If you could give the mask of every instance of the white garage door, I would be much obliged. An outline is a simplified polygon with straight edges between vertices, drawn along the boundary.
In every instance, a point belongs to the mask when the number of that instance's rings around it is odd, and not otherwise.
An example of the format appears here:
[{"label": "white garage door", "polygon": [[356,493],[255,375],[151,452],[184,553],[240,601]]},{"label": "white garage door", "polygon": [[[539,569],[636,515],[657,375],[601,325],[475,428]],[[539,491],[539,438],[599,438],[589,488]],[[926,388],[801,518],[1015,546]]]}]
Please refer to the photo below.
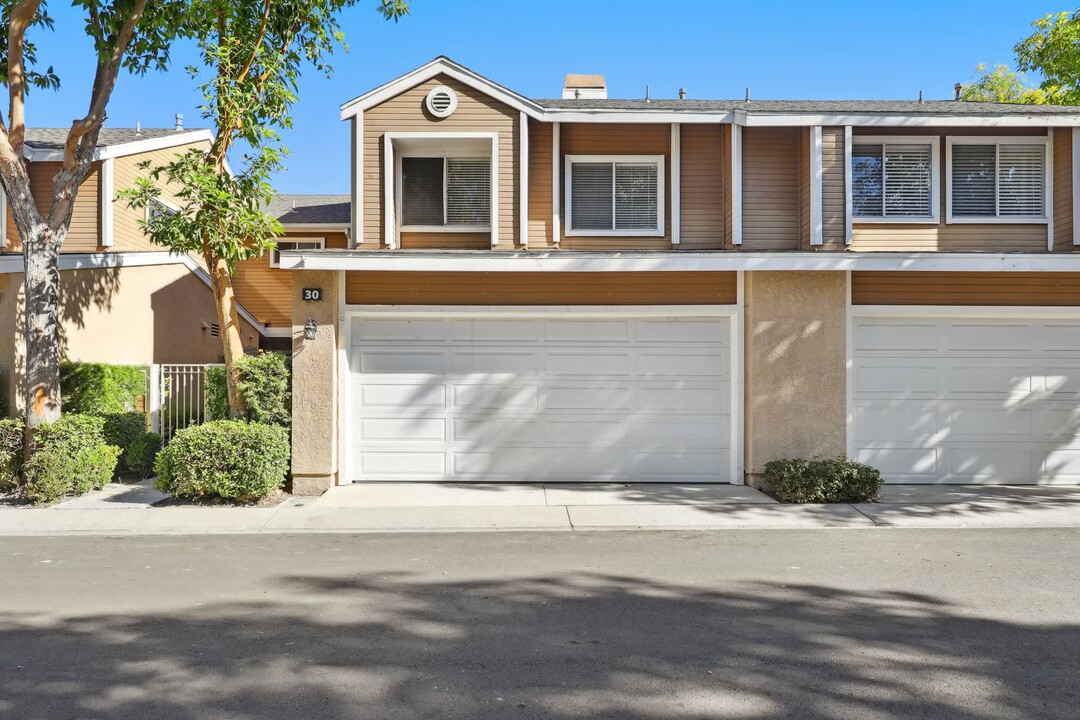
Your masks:
[{"label": "white garage door", "polygon": [[729,482],[733,479],[732,436],[732,338],[730,317],[502,317],[383,317],[360,314],[349,319],[350,404],[346,424],[350,481],[418,480],[433,481],[664,481]]},{"label": "white garage door", "polygon": [[854,457],[880,468],[888,482],[991,483],[1080,483],[1080,320],[1024,317],[855,317],[853,321],[851,390],[853,405],[852,438]]}]

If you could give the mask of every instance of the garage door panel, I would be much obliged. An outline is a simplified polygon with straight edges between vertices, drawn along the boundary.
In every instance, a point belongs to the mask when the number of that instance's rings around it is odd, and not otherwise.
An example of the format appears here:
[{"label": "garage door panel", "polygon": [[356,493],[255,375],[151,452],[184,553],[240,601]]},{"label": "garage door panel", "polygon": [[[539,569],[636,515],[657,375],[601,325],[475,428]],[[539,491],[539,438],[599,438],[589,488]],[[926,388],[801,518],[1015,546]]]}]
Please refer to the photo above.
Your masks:
[{"label": "garage door panel", "polygon": [[369,329],[364,319],[353,319],[349,364],[351,369],[348,449],[349,477],[355,480],[536,481],[665,480],[731,481],[731,320],[723,317],[676,319],[617,317],[596,319],[538,318],[456,318],[438,323],[398,328],[381,320]]},{"label": "garage door panel", "polygon": [[854,329],[853,348],[857,351],[863,351],[877,353],[904,352],[920,351],[924,352],[937,350],[939,346],[937,334],[939,329],[935,324],[926,322],[903,322],[887,320],[876,323],[857,323]]},{"label": "garage door panel", "polygon": [[940,347],[914,351],[908,343],[896,343],[889,333],[909,324],[904,318],[854,317],[853,334],[862,340],[853,346],[853,420],[851,433],[854,457],[880,468],[887,482],[1051,483],[1080,478],[1080,363],[1070,358],[1080,347],[1067,351],[1057,337],[1080,338],[1080,320],[982,319],[940,317],[909,325],[934,328],[930,334],[940,340]]}]

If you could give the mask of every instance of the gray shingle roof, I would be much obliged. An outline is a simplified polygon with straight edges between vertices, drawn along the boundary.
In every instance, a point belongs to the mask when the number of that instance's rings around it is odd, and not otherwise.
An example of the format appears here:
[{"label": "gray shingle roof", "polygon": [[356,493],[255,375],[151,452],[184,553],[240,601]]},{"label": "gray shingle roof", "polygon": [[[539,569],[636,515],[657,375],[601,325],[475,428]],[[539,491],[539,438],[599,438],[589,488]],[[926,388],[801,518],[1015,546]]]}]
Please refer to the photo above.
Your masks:
[{"label": "gray shingle roof", "polygon": [[[98,142],[99,147],[110,146],[192,132],[198,128],[187,128],[178,131],[173,128],[143,128],[137,131],[133,128],[102,128],[99,135]],[[69,128],[26,128],[26,144],[35,149],[62,149],[69,132]]]},{"label": "gray shingle roof", "polygon": [[673,110],[721,112],[739,110],[770,113],[805,113],[810,114],[849,113],[856,114],[879,113],[936,115],[1006,115],[1019,116],[1071,114],[1080,114],[1080,106],[1064,106],[969,102],[949,100],[899,101],[867,100],[863,101],[795,100],[753,100],[748,102],[739,100],[652,100],[584,99],[539,99],[534,101],[546,109],[615,110]]},{"label": "gray shingle roof", "polygon": [[351,222],[351,200],[349,195],[288,194],[276,196],[265,211],[283,224],[328,224],[345,225]]}]

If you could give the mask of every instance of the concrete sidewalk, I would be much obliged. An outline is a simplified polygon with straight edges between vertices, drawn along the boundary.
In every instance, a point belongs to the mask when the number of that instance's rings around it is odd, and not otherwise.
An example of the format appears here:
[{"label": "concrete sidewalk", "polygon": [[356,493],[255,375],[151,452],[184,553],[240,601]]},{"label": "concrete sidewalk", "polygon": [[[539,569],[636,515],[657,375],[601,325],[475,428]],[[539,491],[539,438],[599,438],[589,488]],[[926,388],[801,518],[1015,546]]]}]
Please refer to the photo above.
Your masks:
[{"label": "concrete sidewalk", "polygon": [[270,508],[204,507],[150,507],[164,496],[145,485],[117,485],[44,509],[0,508],[0,535],[129,535],[506,531],[521,530],[566,531],[625,529],[690,529],[695,530],[908,527],[945,528],[996,527],[1080,527],[1080,487],[982,487],[886,486],[879,504],[784,505],[749,487],[724,485],[552,485],[387,483],[335,487],[319,498],[296,497]]}]

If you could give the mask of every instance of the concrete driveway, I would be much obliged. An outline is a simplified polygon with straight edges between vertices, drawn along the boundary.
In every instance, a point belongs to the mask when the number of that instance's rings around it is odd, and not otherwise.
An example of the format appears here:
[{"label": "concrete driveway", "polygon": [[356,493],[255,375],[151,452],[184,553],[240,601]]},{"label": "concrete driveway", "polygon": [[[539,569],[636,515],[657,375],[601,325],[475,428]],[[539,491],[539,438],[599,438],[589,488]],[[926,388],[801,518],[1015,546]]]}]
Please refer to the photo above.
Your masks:
[{"label": "concrete driveway", "polygon": [[83,538],[6,538],[0,552],[0,717],[141,720],[447,719],[678,720],[709,718],[832,720],[932,719],[951,720],[1076,720],[1080,699],[1075,670],[1080,653],[1079,530],[855,530],[843,531],[529,533]]}]

